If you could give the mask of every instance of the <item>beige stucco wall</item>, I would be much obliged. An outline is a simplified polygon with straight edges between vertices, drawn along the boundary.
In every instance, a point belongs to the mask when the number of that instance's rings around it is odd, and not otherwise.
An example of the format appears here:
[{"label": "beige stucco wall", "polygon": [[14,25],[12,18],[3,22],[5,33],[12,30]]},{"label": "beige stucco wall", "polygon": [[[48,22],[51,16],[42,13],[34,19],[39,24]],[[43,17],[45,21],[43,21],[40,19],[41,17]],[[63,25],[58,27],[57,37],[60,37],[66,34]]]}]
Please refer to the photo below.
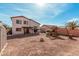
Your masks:
[{"label": "beige stucco wall", "polygon": [[12,18],[12,33],[13,35],[18,34],[22,34],[24,32],[22,31],[18,32],[17,30],[16,32],[16,28],[21,28],[23,26],[19,24],[16,24],[16,21],[17,19],[22,20],[24,18]]},{"label": "beige stucco wall", "polygon": [[5,28],[0,22],[0,53],[1,51],[4,47],[7,42],[7,33]]},{"label": "beige stucco wall", "polygon": [[[28,27],[32,27],[37,26],[39,30],[39,28],[40,24],[37,23],[27,19],[23,17],[19,17],[15,18],[12,18],[12,35],[21,34],[25,33],[24,32],[22,28],[22,31],[16,31],[16,28]],[[16,24],[16,20],[21,20],[22,22],[22,24]],[[27,24],[23,24],[24,21],[28,21],[28,26]],[[32,31],[31,30],[31,32],[32,32]]]}]

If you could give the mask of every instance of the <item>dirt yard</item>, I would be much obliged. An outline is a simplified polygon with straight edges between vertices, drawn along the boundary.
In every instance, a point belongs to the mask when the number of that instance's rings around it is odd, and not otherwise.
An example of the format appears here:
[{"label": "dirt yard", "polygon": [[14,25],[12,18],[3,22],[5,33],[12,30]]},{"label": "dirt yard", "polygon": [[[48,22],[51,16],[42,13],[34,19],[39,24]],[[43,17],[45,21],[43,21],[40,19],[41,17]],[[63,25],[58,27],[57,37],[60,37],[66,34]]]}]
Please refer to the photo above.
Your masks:
[{"label": "dirt yard", "polygon": [[[58,39],[58,38],[54,40],[52,40],[46,37],[45,34],[40,34],[40,35],[28,37],[19,38],[11,39],[8,40],[8,44],[7,48],[3,51],[2,55],[5,56],[68,56],[79,55],[79,38],[75,38],[78,40],[74,41],[76,40],[71,40],[67,38],[69,37],[61,36],[63,39]],[[45,41],[44,42],[40,42],[40,38],[44,38]]]}]

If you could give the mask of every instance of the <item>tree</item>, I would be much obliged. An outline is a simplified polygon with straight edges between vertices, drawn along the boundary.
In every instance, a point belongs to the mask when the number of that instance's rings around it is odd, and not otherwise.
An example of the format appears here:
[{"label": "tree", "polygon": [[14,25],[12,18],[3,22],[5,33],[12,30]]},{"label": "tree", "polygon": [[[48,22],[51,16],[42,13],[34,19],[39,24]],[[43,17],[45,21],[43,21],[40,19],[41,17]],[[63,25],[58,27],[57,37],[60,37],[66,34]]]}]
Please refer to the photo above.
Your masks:
[{"label": "tree", "polygon": [[74,29],[79,26],[78,25],[77,21],[71,21],[73,22],[68,22],[66,26],[67,27],[71,29],[71,30],[75,30]]},{"label": "tree", "polygon": [[7,34],[10,33],[12,33],[12,27],[8,26],[10,25],[3,24],[3,25],[6,29],[7,30]]},{"label": "tree", "polygon": [[68,29],[74,30],[77,26],[78,28],[78,24],[77,21],[70,21],[72,22],[68,22],[66,25],[66,27],[67,33],[70,39],[74,39],[72,38],[72,34],[71,36]]}]

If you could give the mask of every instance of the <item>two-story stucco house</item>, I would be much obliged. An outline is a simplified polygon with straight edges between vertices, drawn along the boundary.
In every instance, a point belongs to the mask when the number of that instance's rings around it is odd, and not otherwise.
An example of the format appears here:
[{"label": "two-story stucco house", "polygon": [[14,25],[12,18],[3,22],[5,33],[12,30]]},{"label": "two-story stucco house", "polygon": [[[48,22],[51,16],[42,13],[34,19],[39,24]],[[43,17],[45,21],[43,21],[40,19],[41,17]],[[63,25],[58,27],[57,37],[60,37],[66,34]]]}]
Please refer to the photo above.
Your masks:
[{"label": "two-story stucco house", "polygon": [[[34,33],[35,29],[35,28],[39,29],[40,25],[41,24],[33,20],[23,16],[13,16],[15,17],[11,17],[12,23],[12,35],[24,34],[33,33]],[[38,31],[37,30],[37,32],[38,32]]]}]

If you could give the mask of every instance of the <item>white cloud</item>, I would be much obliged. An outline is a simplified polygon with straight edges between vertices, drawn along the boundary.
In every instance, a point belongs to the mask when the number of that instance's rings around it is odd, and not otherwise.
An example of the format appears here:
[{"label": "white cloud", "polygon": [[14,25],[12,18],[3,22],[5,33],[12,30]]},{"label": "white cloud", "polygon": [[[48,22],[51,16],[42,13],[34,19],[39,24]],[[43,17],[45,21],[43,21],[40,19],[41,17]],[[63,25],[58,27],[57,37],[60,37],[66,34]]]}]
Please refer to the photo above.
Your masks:
[{"label": "white cloud", "polygon": [[[54,14],[53,16],[55,16],[65,11],[67,8],[66,8],[68,4],[60,4],[56,3],[58,4],[53,3],[55,4],[44,4],[46,5],[42,8],[43,7],[38,7],[38,6],[32,9],[35,9],[33,10],[21,8],[15,8],[14,10],[18,11],[17,12],[29,14],[34,14],[32,13],[39,15],[45,15],[43,14],[45,10],[48,10],[49,13],[50,12]],[[24,4],[24,6],[25,6],[25,5]],[[27,5],[26,4],[26,6],[27,6]],[[34,6],[35,6],[35,5],[34,4]],[[46,12],[47,12],[47,11],[46,11]]]},{"label": "white cloud", "polygon": [[50,8],[52,12],[56,15],[57,15],[66,10],[68,8],[66,8],[68,4],[54,4],[51,6],[49,6],[49,10]]},{"label": "white cloud", "polygon": [[20,13],[30,13],[32,12],[28,9],[18,8],[14,8],[14,10]]},{"label": "white cloud", "polygon": [[53,18],[60,14],[64,12],[68,9],[68,4],[46,4],[46,8],[45,6],[43,12],[45,11],[45,13],[47,12],[51,14],[52,15],[49,15],[47,14],[48,15],[44,14],[42,15],[45,16],[49,18],[49,17],[52,18]]},{"label": "white cloud", "polygon": [[69,20],[68,21],[68,22],[77,21],[79,21],[79,18],[73,18]]},{"label": "white cloud", "polygon": [[0,16],[3,17],[9,17],[9,15],[2,13],[0,13]]},{"label": "white cloud", "polygon": [[[15,11],[15,14],[11,14],[14,15],[16,14],[17,11],[18,14],[16,15],[20,14],[18,15],[23,15],[28,17],[29,15],[29,17],[38,19],[39,17],[39,19],[43,17],[44,18],[52,18],[58,15],[66,10],[68,8],[66,8],[68,4],[57,4],[59,3],[55,4],[56,3],[52,4],[44,4],[47,6],[44,6],[44,7],[40,9],[40,7],[37,7],[33,4],[35,7],[31,8],[30,6],[28,10],[28,8],[16,7],[18,8],[14,7],[16,8],[11,8]],[[48,15],[45,14],[46,12],[51,13],[54,15],[50,15],[46,14]],[[24,7],[28,7],[25,3],[24,6]],[[46,11],[47,10],[49,11]]]},{"label": "white cloud", "polygon": [[6,24],[11,26],[11,21],[10,17],[12,16],[2,13],[4,14],[0,13],[0,17],[1,15],[0,20],[1,22],[2,20],[2,23]]}]

